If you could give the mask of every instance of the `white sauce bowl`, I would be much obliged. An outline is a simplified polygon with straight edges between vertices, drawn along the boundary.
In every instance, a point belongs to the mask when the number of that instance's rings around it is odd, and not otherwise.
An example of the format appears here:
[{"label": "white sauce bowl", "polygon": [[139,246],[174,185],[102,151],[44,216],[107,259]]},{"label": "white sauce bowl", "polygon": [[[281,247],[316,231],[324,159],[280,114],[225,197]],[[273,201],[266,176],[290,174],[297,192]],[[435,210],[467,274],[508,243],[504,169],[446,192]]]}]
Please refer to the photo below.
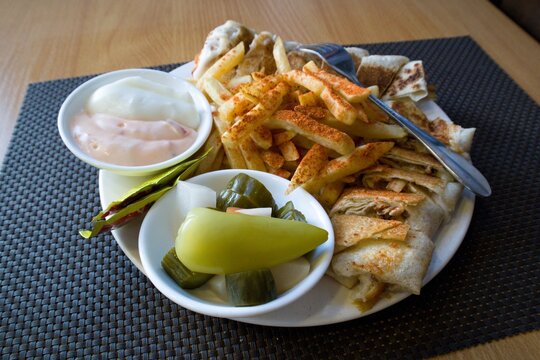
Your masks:
[{"label": "white sauce bowl", "polygon": [[[95,167],[128,176],[135,176],[150,175],[172,166],[190,157],[204,144],[210,133],[212,126],[212,113],[211,108],[205,96],[193,85],[187,81],[165,72],[146,69],[127,69],[107,73],[97,76],[77,87],[65,100],[58,114],[58,129],[63,142],[72,153],[83,161]],[[157,163],[139,166],[129,166],[113,164],[98,160],[85,153],[79,146],[71,132],[71,123],[77,114],[84,110],[88,100],[95,90],[105,85],[124,78],[134,76],[139,76],[145,79],[163,84],[178,89],[188,90],[199,116],[200,123],[197,129],[197,136],[193,144],[181,154],[167,160]]]}]

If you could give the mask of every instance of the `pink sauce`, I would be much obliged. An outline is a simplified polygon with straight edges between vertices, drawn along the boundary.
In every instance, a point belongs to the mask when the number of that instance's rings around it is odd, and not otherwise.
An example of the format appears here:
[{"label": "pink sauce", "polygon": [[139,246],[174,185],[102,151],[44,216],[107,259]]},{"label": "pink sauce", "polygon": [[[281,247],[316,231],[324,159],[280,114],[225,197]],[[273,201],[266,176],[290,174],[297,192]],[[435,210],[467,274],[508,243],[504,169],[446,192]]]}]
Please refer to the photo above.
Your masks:
[{"label": "pink sauce", "polygon": [[188,149],[194,142],[197,136],[197,131],[184,126],[173,120],[161,120],[151,121],[129,120],[101,113],[90,115],[82,111],[72,120],[72,134],[83,151],[95,159],[118,165],[139,166],[154,164],[173,158]]}]

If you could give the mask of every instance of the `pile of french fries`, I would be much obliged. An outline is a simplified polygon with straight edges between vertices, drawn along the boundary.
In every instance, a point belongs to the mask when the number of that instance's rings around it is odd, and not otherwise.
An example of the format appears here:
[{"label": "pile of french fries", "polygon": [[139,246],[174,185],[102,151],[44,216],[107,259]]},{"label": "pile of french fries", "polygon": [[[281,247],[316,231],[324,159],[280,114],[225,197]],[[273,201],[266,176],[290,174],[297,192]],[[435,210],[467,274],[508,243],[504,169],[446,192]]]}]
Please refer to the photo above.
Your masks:
[{"label": "pile of french fries", "polygon": [[282,40],[277,38],[273,50],[277,70],[276,74],[253,73],[249,75],[230,76],[245,57],[244,42],[240,43],[215,62],[197,82],[197,87],[204,92],[216,108],[213,114],[214,128],[202,151],[213,149],[199,166],[198,174],[223,168],[243,168],[269,172],[291,180],[288,193],[301,186],[314,195],[327,208],[331,207],[338,198],[346,184],[355,182],[357,173],[373,164],[393,147],[395,140],[407,136],[402,128],[390,122],[385,114],[371,104],[367,99],[370,93],[377,95],[377,88],[362,88],[344,78],[325,71],[312,62],[308,62],[301,70],[291,70]]}]

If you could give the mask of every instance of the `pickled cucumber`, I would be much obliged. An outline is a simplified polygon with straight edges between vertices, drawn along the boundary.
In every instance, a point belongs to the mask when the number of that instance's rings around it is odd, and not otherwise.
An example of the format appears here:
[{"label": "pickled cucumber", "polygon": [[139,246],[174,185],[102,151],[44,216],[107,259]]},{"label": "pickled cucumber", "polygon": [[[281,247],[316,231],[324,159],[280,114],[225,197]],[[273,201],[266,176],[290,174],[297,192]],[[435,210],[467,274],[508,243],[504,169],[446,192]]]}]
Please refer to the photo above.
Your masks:
[{"label": "pickled cucumber", "polygon": [[214,275],[210,274],[198,273],[190,270],[178,259],[175,248],[172,248],[164,257],[161,264],[163,268],[176,283],[181,287],[185,289],[193,289],[201,286],[207,282]]},{"label": "pickled cucumber", "polygon": [[236,306],[251,306],[263,304],[275,299],[277,296],[276,286],[271,271],[268,269],[258,269],[249,271],[230,274],[225,276],[228,299],[230,303]]},{"label": "pickled cucumber", "polygon": [[229,207],[248,208],[253,208],[270,207],[275,208],[275,202],[271,194],[261,182],[243,173],[240,173],[230,180],[226,188],[219,193],[217,200],[217,209],[224,211]]},{"label": "pickled cucumber", "polygon": [[276,211],[275,217],[287,220],[299,221],[302,222],[307,223],[307,221],[305,217],[299,210],[295,209],[293,203],[289,200],[285,205]]}]

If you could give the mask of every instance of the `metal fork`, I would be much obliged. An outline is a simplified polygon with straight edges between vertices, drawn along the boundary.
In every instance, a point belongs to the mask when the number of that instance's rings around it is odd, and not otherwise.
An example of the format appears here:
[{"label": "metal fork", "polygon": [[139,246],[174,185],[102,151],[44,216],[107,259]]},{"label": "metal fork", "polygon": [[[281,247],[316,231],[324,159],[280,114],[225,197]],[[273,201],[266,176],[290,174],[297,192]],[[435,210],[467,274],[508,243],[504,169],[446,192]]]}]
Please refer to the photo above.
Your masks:
[{"label": "metal fork", "polygon": [[[423,144],[460,183],[473,192],[481,196],[486,197],[491,196],[491,188],[486,178],[467,160],[460,155],[447,148],[444,144],[417,126],[412,122],[392,109],[381,100],[370,94],[369,99],[393,119],[407,130]],[[357,78],[353,61],[351,56],[342,45],[328,43],[305,45],[300,45],[295,49],[318,56],[334,70],[354,83],[362,87],[362,85]]]}]

